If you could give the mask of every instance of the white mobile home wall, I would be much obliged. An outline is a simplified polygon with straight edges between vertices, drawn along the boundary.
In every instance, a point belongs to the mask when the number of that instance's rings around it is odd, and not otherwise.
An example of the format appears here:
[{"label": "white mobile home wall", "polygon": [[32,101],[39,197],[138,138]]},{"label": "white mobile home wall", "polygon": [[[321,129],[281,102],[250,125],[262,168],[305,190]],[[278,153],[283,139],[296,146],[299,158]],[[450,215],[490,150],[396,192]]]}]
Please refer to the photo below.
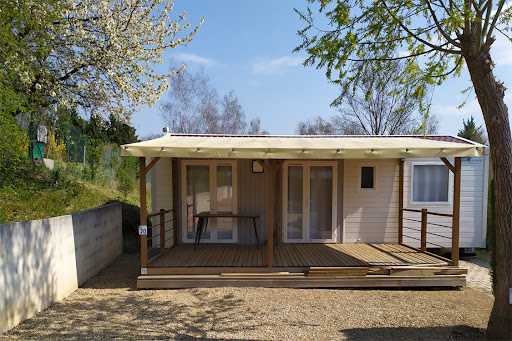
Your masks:
[{"label": "white mobile home wall", "polygon": [[[461,167],[461,183],[460,233],[459,247],[463,248],[470,247],[486,247],[487,215],[488,182],[489,174],[489,158],[487,154],[481,157],[462,158]],[[439,159],[409,159],[405,161],[404,174],[404,207],[417,209],[426,208],[430,211],[444,213],[453,213],[453,175],[450,179],[449,204],[429,206],[412,202],[412,190],[411,186],[412,164],[419,163],[442,163]],[[450,248],[452,240],[427,234],[427,241]],[[451,226],[451,218],[428,215],[428,221],[436,224]],[[427,231],[442,235],[451,236],[451,230],[444,227],[429,225]],[[420,219],[422,215],[418,213],[404,212],[404,218]],[[420,247],[419,241],[404,237],[404,244]],[[403,229],[405,234],[419,239],[420,233],[409,229]],[[409,221],[404,221],[404,226],[420,229],[420,223]],[[448,158],[449,162],[454,163],[454,158]],[[427,247],[438,247],[427,243]]]}]

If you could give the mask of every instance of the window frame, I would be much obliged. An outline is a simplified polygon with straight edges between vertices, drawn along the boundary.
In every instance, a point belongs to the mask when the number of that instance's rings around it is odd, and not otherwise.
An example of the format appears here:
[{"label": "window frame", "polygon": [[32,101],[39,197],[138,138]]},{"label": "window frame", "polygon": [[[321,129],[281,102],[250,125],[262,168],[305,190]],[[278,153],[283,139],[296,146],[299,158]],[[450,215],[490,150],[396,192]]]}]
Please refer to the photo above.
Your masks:
[{"label": "window frame", "polygon": [[[373,192],[377,190],[377,167],[376,163],[370,163],[362,162],[357,165],[358,172],[357,175],[357,192]],[[372,167],[373,169],[373,188],[363,188],[361,187],[362,183],[362,168],[364,167]]]},{"label": "window frame", "polygon": [[[409,170],[409,205],[413,207],[423,207],[428,206],[447,207],[452,206],[453,202],[453,174],[441,160],[437,161],[433,160],[431,161],[410,161],[409,164],[410,169]],[[447,201],[414,201],[414,174],[415,166],[444,166],[448,172],[448,196]],[[453,159],[449,161],[453,163]]]}]

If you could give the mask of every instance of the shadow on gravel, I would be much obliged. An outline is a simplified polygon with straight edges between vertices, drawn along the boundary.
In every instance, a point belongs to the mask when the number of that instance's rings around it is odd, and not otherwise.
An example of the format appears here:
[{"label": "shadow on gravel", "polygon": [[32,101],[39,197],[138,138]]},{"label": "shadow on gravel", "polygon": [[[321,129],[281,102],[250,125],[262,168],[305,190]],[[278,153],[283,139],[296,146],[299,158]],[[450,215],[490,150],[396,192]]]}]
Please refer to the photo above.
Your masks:
[{"label": "shadow on gravel", "polygon": [[467,326],[459,325],[460,326],[438,327],[424,327],[420,328],[404,327],[363,328],[348,329],[339,331],[345,336],[347,341],[366,340],[409,340],[413,341],[423,340],[427,341],[434,340],[467,340],[472,341],[481,340],[485,340],[485,330]]},{"label": "shadow on gravel", "polygon": [[95,289],[107,289],[126,288],[130,290],[137,290],[136,285],[136,281],[140,271],[140,251],[139,253],[133,254],[124,253],[114,260],[114,262],[84,283],[80,288]]},{"label": "shadow on gravel", "polygon": [[[264,325],[258,321],[258,314],[250,309],[244,300],[229,294],[216,296],[204,289],[188,289],[186,293],[189,299],[178,302],[173,301],[173,291],[160,291],[150,297],[123,290],[114,296],[110,290],[102,291],[94,291],[94,299],[90,294],[75,298],[71,301],[56,304],[48,311],[24,322],[9,332],[9,338],[28,340],[70,340],[101,339],[130,340],[176,340],[189,339],[214,340],[216,335],[228,334],[242,330],[251,331],[261,328],[270,328],[270,325]],[[148,291],[138,291],[143,293]]]}]

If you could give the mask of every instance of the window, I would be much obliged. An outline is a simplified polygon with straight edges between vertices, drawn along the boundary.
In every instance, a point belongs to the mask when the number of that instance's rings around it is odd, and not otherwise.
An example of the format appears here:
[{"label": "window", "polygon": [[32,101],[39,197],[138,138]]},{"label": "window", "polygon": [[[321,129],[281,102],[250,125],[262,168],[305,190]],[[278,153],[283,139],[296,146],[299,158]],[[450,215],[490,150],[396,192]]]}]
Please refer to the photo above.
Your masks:
[{"label": "window", "polygon": [[361,167],[361,188],[364,189],[373,189],[374,187],[374,167]]},{"label": "window", "polygon": [[445,165],[413,165],[413,202],[448,202],[449,184],[450,183],[449,170]]}]

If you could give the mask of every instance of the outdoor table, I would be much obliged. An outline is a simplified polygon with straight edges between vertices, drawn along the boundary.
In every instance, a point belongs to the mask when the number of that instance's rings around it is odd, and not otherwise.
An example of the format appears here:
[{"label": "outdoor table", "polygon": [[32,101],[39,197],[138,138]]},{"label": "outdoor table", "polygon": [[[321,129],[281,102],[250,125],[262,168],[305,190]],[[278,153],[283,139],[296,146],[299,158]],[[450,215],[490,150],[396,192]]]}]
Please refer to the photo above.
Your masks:
[{"label": "outdoor table", "polygon": [[243,218],[252,219],[253,223],[254,231],[258,248],[260,247],[257,231],[256,222],[256,218],[259,218],[259,215],[244,214],[228,213],[219,213],[202,212],[193,216],[198,218],[198,224],[196,232],[195,241],[195,246],[199,245],[200,240],[203,229],[206,230],[208,223],[208,218]]}]

